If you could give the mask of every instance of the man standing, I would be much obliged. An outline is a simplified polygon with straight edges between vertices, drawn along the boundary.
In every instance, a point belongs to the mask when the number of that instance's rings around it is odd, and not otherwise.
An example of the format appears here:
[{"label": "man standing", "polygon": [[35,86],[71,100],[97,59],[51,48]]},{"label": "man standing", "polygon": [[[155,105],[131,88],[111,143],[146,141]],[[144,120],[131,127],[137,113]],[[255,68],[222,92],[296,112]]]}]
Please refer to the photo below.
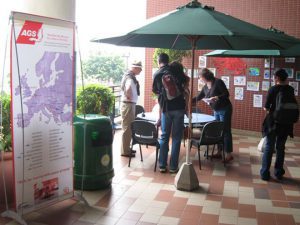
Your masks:
[{"label": "man standing", "polygon": [[[163,84],[162,79],[163,75],[167,73],[172,74],[171,70],[169,66],[169,57],[166,53],[161,53],[158,57],[159,70],[154,74],[153,79],[153,84],[152,91],[158,96],[158,100],[160,107],[160,117],[158,123],[161,127],[162,132],[161,136],[160,145],[159,162],[159,166],[160,172],[165,173],[167,170],[167,164],[169,148],[169,141],[170,135],[172,132],[172,142],[171,155],[169,169],[169,173],[177,173],[178,169],[178,164],[180,149],[181,141],[183,133],[184,127],[185,102],[183,93],[170,101],[166,96],[166,91]],[[177,74],[173,74],[175,76]]]},{"label": "man standing", "polygon": [[[288,136],[293,137],[293,124],[298,120],[299,116],[298,105],[294,93],[294,88],[287,84],[287,80],[288,74],[284,69],[280,69],[275,72],[274,79],[275,85],[270,88],[267,95],[266,100],[265,106],[264,108],[268,113],[264,121],[263,126],[263,135],[266,136],[266,146],[263,155],[262,162],[262,166],[260,171],[261,179],[266,181],[270,179],[270,168],[274,149],[276,149],[276,158],[274,168],[274,175],[280,181],[285,173],[285,171],[283,167],[285,155],[285,146]],[[285,103],[279,99],[280,96],[284,96],[284,99],[290,101],[283,108],[284,112],[281,112],[281,104]],[[285,117],[283,121],[277,116],[281,113]],[[293,104],[296,107],[292,107]]]},{"label": "man standing", "polygon": [[[121,99],[122,104],[121,105],[122,128],[122,137],[121,152],[121,156],[129,157],[130,153],[130,145],[132,132],[131,131],[131,123],[135,118],[135,109],[139,94],[140,96],[139,84],[136,78],[136,76],[140,74],[142,70],[142,64],[140,61],[132,63],[131,68],[122,78],[121,87],[122,94]],[[131,153],[131,157],[135,157],[135,153]]]}]

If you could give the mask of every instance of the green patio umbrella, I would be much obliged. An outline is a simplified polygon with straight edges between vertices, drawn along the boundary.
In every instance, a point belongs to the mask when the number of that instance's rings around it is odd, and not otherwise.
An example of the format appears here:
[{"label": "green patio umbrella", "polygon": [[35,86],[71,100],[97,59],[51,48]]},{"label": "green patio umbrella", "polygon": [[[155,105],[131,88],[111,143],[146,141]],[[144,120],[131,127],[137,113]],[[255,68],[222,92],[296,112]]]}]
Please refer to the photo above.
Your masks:
[{"label": "green patio umbrella", "polygon": [[300,55],[300,45],[296,45],[292,47],[285,50],[216,50],[205,54],[205,56],[214,57],[229,57],[256,58],[271,57],[299,57]]},{"label": "green patio umbrella", "polygon": [[[101,39],[97,38],[92,40],[94,42],[107,43],[124,46],[158,48],[192,50],[192,69],[191,78],[193,81],[194,73],[194,55],[196,49],[233,49],[237,50],[254,49],[285,49],[296,44],[300,44],[300,40],[284,34],[279,33],[275,33],[214,10],[215,8],[203,5],[196,0],[194,0],[186,5],[179,7],[175,10],[160,16],[151,19],[145,25],[122,36],[106,38]],[[182,186],[175,184],[178,189],[191,190],[199,186],[196,174],[190,162],[189,144],[188,143],[186,154],[186,163],[181,168],[175,179],[175,180],[185,180]],[[190,96],[189,104],[192,105],[192,96]],[[191,90],[193,90],[193,82],[191,82]],[[189,130],[189,140],[191,137],[191,131]],[[188,179],[191,184],[184,183]],[[188,171],[183,174],[182,170]],[[190,128],[191,126],[191,117],[190,119]]]}]

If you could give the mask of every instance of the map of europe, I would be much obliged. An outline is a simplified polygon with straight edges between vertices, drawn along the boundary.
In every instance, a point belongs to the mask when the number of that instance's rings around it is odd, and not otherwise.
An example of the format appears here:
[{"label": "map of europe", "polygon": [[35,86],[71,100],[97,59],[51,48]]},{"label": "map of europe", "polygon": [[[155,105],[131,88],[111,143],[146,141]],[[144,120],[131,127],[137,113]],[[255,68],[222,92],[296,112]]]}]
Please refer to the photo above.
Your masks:
[{"label": "map of europe", "polygon": [[[24,127],[29,126],[32,118],[38,116],[39,120],[48,124],[51,120],[58,124],[71,122],[72,116],[71,108],[72,104],[72,59],[69,53],[53,52],[45,52],[41,59],[35,64],[35,74],[28,74],[28,72],[22,74],[20,80],[22,89],[23,105],[25,105],[23,115]],[[22,127],[22,115],[20,112],[17,116],[17,123],[18,127]],[[38,82],[38,86],[34,86],[29,81],[35,78]],[[19,86],[15,88],[15,96],[21,95]]]}]

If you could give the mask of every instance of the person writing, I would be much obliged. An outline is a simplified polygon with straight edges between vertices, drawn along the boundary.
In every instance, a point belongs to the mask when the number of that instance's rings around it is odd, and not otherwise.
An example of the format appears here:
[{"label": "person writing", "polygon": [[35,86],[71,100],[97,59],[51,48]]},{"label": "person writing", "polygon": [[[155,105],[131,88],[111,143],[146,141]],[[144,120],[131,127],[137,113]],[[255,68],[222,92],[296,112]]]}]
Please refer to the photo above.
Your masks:
[{"label": "person writing", "polygon": [[[121,99],[121,103],[122,101],[121,107],[122,127],[122,131],[121,156],[129,157],[130,151],[130,145],[132,132],[131,129],[131,123],[135,118],[135,113],[136,105],[138,98],[140,94],[140,88],[139,83],[135,77],[140,74],[142,70],[142,66],[141,62],[135,62],[131,64],[131,69],[126,73],[124,75],[121,82],[121,92],[122,90]],[[134,151],[132,152],[130,157],[135,157]]]},{"label": "person writing", "polygon": [[[161,125],[161,130],[162,130],[160,142],[159,163],[159,168],[161,173],[165,173],[167,170],[167,166],[169,147],[169,142],[170,136],[172,133],[172,141],[171,154],[169,168],[170,173],[178,173],[178,165],[180,150],[181,141],[183,133],[184,127],[185,102],[184,95],[184,86],[186,78],[184,75],[183,67],[179,62],[174,62],[168,65],[169,61],[169,57],[166,53],[161,53],[158,57],[158,64],[160,68],[154,75],[153,86],[152,90],[158,97],[160,108],[161,113],[160,115],[162,120],[157,123]],[[172,86],[171,84],[167,85],[167,80],[166,76],[172,80],[172,79],[176,80],[176,87]],[[171,89],[179,90],[180,94],[174,92],[172,93]],[[173,94],[177,96],[169,96]]]},{"label": "person writing", "polygon": [[[229,162],[233,160],[232,152],[233,148],[231,128],[232,109],[232,105],[229,99],[229,93],[225,84],[221,79],[215,78],[212,72],[206,68],[205,68],[200,72],[199,77],[204,84],[205,84],[202,89],[198,96],[193,98],[193,103],[202,100],[204,101],[213,109],[215,118],[218,121],[224,122],[224,143],[223,147],[226,154],[225,158],[225,162]],[[218,146],[218,152],[211,157],[218,158],[222,158],[221,148],[222,147]]]}]

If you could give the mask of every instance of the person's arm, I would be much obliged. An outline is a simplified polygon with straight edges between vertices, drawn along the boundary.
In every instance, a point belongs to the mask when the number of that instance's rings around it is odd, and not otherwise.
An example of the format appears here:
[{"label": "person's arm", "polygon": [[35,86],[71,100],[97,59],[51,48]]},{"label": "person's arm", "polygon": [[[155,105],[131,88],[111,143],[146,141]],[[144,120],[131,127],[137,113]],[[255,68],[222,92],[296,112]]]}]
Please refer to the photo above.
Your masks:
[{"label": "person's arm", "polygon": [[212,97],[216,98],[214,99],[217,100],[221,100],[221,101],[226,98],[229,98],[229,93],[227,88],[223,80],[219,79],[218,78],[216,85],[216,95]]},{"label": "person's arm", "polygon": [[265,105],[264,108],[265,111],[269,112],[272,105],[272,104],[274,97],[274,88],[270,88],[267,94],[266,99]]},{"label": "person's arm", "polygon": [[131,79],[127,79],[125,85],[124,95],[126,96],[126,99],[131,100],[132,100],[133,96],[132,85],[133,87],[133,81]]},{"label": "person's arm", "polygon": [[198,101],[202,100],[205,96],[204,87],[203,87],[199,94],[195,97],[192,99],[192,103],[194,104]]}]

